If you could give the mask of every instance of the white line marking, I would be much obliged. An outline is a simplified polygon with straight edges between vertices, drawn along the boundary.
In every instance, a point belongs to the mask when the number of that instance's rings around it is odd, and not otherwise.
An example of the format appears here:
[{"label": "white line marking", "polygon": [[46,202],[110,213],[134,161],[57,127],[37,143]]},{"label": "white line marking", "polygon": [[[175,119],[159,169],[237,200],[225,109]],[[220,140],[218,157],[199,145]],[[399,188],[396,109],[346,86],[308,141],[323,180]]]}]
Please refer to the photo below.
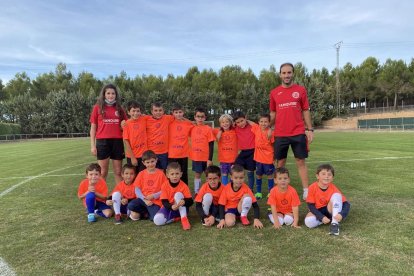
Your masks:
[{"label": "white line marking", "polygon": [[41,174],[36,176],[32,176],[14,185],[0,193],[0,198],[9,193],[18,187],[34,179],[35,179],[46,176],[47,175],[51,173],[52,173],[70,168],[77,167],[83,165],[90,164],[88,163],[82,163],[84,164],[80,164],[72,166],[61,168],[47,172]]},{"label": "white line marking", "polygon": [[365,158],[355,159],[343,159],[324,161],[308,161],[305,163],[320,163],[339,162],[349,162],[362,161],[381,160],[389,160],[408,159],[413,159],[414,157],[414,156],[408,156],[404,157],[385,157],[369,158],[363,159]]},{"label": "white line marking", "polygon": [[17,275],[15,273],[8,265],[4,260],[4,259],[0,257],[0,275],[5,276],[13,276]]}]

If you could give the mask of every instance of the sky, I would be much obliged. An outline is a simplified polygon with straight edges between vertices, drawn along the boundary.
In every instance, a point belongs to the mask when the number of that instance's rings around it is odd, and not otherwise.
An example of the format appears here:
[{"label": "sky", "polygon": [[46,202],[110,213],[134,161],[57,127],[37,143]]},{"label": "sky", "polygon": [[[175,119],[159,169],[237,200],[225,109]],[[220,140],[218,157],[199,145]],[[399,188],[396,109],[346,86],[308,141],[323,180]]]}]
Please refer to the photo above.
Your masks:
[{"label": "sky", "polygon": [[231,0],[191,1],[169,0],[152,1],[134,0],[60,0],[16,0],[12,1],[0,0],[0,77],[4,85],[18,73],[26,72],[32,80],[40,74],[54,71],[58,63],[63,62],[75,76],[86,70],[101,79],[125,71],[130,78],[139,75],[184,75],[190,67],[197,66],[199,70],[210,69],[217,71],[228,65],[238,65],[246,70],[250,68],[256,75],[273,65],[277,67],[284,62],[301,63],[309,70],[325,68],[331,71],[336,68],[337,59],[336,43],[342,42],[339,51],[339,67],[349,62],[355,66],[360,64],[369,56],[376,57],[382,65],[388,57],[395,60],[401,59],[409,63],[414,56],[414,28],[413,19],[414,1],[407,0],[397,1],[367,0],[328,1],[322,0],[263,1]]}]

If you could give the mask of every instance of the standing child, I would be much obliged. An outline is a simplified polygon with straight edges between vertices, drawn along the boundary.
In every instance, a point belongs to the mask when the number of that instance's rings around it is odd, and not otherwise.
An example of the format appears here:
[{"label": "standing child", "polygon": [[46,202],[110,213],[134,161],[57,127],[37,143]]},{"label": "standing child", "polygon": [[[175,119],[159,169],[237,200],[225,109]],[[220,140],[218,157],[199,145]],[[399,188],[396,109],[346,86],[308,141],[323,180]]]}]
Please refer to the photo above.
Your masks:
[{"label": "standing child", "polygon": [[121,122],[127,119],[126,113],[121,106],[120,96],[118,90],[114,84],[107,84],[102,89],[96,103],[93,108],[90,118],[91,127],[90,132],[91,153],[96,156],[102,171],[101,172],[102,178],[106,179],[108,172],[110,158],[111,159],[114,173],[115,183],[122,181],[121,173],[122,165],[122,161],[124,158],[124,147],[122,137]]},{"label": "standing child", "polygon": [[139,173],[134,182],[136,196],[137,198],[133,200],[128,204],[128,208],[130,211],[130,218],[135,221],[144,218],[148,218],[153,221],[155,215],[161,207],[161,202],[160,198],[162,185],[167,179],[163,171],[156,168],[157,160],[156,154],[150,150],[143,152],[142,161],[146,169]]},{"label": "standing child", "polygon": [[195,199],[196,205],[196,209],[201,219],[202,224],[205,226],[212,226],[219,217],[219,212],[218,203],[219,199],[224,187],[220,182],[220,168],[217,166],[212,165],[212,166],[207,167],[206,173],[206,177],[207,181],[201,188]]},{"label": "standing child", "polygon": [[307,215],[305,219],[305,225],[310,228],[314,228],[322,224],[330,224],[330,234],[335,235],[339,235],[339,224],[348,214],[350,209],[350,205],[343,194],[341,192],[332,182],[334,178],[334,168],[329,164],[322,164],[317,168],[316,175],[317,181],[310,185],[308,196],[306,201],[310,212]]},{"label": "standing child", "polygon": [[201,176],[208,166],[212,165],[213,154],[214,148],[214,142],[215,138],[211,127],[203,123],[206,119],[206,111],[202,108],[196,108],[194,117],[196,124],[192,129],[190,133],[191,140],[191,144],[190,157],[192,161],[192,169],[194,172],[194,189],[196,195],[201,184]]},{"label": "standing child", "polygon": [[179,163],[183,173],[182,177],[182,181],[188,185],[188,167],[189,145],[188,140],[191,130],[193,126],[192,122],[184,118],[184,111],[181,105],[175,104],[172,109],[172,113],[175,119],[169,126],[169,140],[168,159],[168,163],[175,162]]},{"label": "standing child", "polygon": [[239,217],[243,225],[249,225],[250,223],[246,216],[253,205],[254,211],[254,227],[259,229],[263,228],[263,225],[259,219],[260,215],[260,209],[254,196],[251,190],[244,182],[244,178],[245,176],[243,167],[235,163],[231,170],[231,183],[225,187],[222,192],[219,201],[219,211],[220,221],[216,228],[230,227],[234,226],[236,221],[236,217]]},{"label": "standing child", "polygon": [[299,216],[299,212],[300,200],[298,195],[296,191],[293,187],[289,185],[290,183],[289,171],[283,167],[276,169],[274,180],[275,179],[276,186],[271,190],[270,195],[268,199],[267,204],[271,206],[271,213],[269,214],[269,218],[273,225],[274,229],[279,229],[283,224],[290,225],[295,228],[301,228],[298,226]]},{"label": "standing child", "polygon": [[123,181],[117,184],[113,190],[110,198],[105,202],[109,206],[113,206],[114,211],[115,215],[115,224],[121,224],[122,222],[121,214],[128,215],[127,205],[131,201],[136,198],[134,185],[132,185],[134,181],[136,175],[134,166],[129,164],[125,164],[122,169],[122,175]]},{"label": "standing child", "polygon": [[238,152],[237,145],[237,136],[235,131],[233,128],[233,118],[228,114],[224,114],[219,117],[220,130],[214,129],[213,133],[215,134],[218,145],[218,159],[220,163],[221,173],[221,180],[223,185],[226,185],[228,182],[228,176],[230,173],[231,166],[233,165],[237,157]]},{"label": "standing child", "polygon": [[146,131],[147,129],[147,145],[148,149],[156,153],[157,157],[157,168],[164,170],[166,169],[168,162],[168,145],[169,125],[175,118],[171,115],[165,115],[163,106],[159,103],[153,103],[151,108],[151,112],[152,116],[144,116],[147,120]]},{"label": "standing child", "polygon": [[268,192],[269,194],[274,185],[273,175],[274,171],[273,159],[274,151],[273,147],[274,137],[272,136],[272,132],[270,128],[270,114],[262,114],[259,118],[259,124],[249,121],[249,123],[252,127],[252,132],[254,133],[255,139],[254,161],[256,162],[256,191],[255,198],[260,199],[263,197],[262,192],[262,179],[263,175],[267,175],[268,185]]},{"label": "standing child", "polygon": [[142,115],[142,108],[140,104],[133,100],[127,103],[127,109],[129,116],[130,114],[130,119],[126,123],[123,130],[123,137],[127,159],[127,163],[134,166],[137,174],[141,171],[145,169],[145,167],[142,162],[142,156],[143,152],[147,150],[146,122],[146,121]]},{"label": "standing child", "polygon": [[108,190],[105,180],[101,176],[101,169],[100,165],[96,163],[93,163],[86,167],[86,179],[81,182],[78,189],[78,198],[82,200],[83,204],[86,208],[88,213],[88,222],[96,222],[95,212],[99,215],[103,217],[107,218],[111,217],[113,213],[110,207],[105,204],[106,198],[107,198]]},{"label": "standing child", "polygon": [[255,138],[255,134],[251,131],[252,127],[251,125],[247,123],[246,116],[243,112],[237,111],[233,114],[233,118],[236,126],[235,127],[236,135],[237,133],[238,149],[240,150],[239,154],[236,159],[235,164],[241,165],[247,172],[248,180],[248,184],[251,190],[253,190],[254,183],[255,181],[254,176],[254,172],[256,165],[254,160]]},{"label": "standing child", "polygon": [[166,173],[168,180],[162,186],[160,199],[161,199],[163,205],[154,218],[154,223],[158,226],[164,225],[170,223],[174,221],[181,220],[182,226],[184,230],[189,230],[191,227],[187,216],[189,207],[193,204],[193,201],[189,187],[182,181],[180,179],[182,174],[181,169],[179,164],[175,162],[171,162],[167,167]]}]

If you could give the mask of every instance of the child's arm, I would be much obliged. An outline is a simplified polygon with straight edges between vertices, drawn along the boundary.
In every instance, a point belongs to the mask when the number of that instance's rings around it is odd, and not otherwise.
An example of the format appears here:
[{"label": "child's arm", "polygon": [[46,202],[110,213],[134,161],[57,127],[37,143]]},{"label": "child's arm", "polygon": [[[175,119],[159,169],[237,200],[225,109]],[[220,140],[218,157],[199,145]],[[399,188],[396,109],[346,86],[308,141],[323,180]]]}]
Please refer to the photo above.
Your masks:
[{"label": "child's arm", "polygon": [[167,209],[167,210],[177,210],[178,208],[177,206],[176,209],[173,208],[173,204],[172,206],[171,203],[167,200],[169,199],[163,199],[161,200],[162,202],[163,207]]},{"label": "child's arm", "polygon": [[123,139],[125,147],[126,154],[130,156],[131,162],[133,166],[138,166],[138,162],[133,152],[128,139]]},{"label": "child's arm", "polygon": [[216,218],[212,215],[205,215],[202,204],[201,202],[196,202],[196,210],[200,218],[201,218],[201,222],[206,226],[210,226],[214,225],[215,219]]},{"label": "child's arm", "polygon": [[259,220],[260,216],[260,210],[259,206],[257,202],[254,202],[252,205],[252,206],[254,210],[254,222],[253,224],[254,228],[262,229],[263,227],[263,225],[261,221]]},{"label": "child's arm", "polygon": [[300,228],[302,227],[298,226],[299,218],[299,206],[294,206],[293,208],[292,206],[293,216],[294,220],[291,226],[295,228]]},{"label": "child's arm", "polygon": [[220,204],[219,205],[219,217],[220,221],[218,225],[217,226],[218,229],[221,229],[225,227],[225,218],[224,220],[225,212],[225,206]]},{"label": "child's arm", "polygon": [[92,123],[91,126],[90,133],[90,137],[91,151],[92,155],[96,156],[97,155],[96,142],[95,137],[96,139],[96,133],[97,125]]},{"label": "child's arm", "polygon": [[344,201],[346,202],[343,202],[342,209],[335,218],[338,222],[342,221],[345,217],[346,218],[349,212],[350,208],[350,203],[348,201]]},{"label": "child's arm", "polygon": [[317,219],[325,224],[329,223],[330,222],[329,218],[328,218],[321,213],[316,207],[314,203],[306,203],[308,204],[308,208],[310,212],[314,214]]},{"label": "child's arm", "polygon": [[278,218],[276,205],[271,205],[271,210],[274,222],[273,227],[276,229],[280,229],[281,227],[280,222],[279,224],[279,220]]},{"label": "child's arm", "polygon": [[144,195],[142,193],[141,189],[137,187],[135,187],[135,193],[138,199],[139,198],[143,200],[145,199]]},{"label": "child's arm", "polygon": [[223,127],[222,129],[221,127],[220,129],[217,133],[216,137],[216,141],[219,142],[221,138],[222,134],[224,131]]},{"label": "child's arm", "polygon": [[207,162],[207,166],[211,166],[213,163],[212,164],[214,149],[214,141],[210,141],[209,144],[209,157]]}]

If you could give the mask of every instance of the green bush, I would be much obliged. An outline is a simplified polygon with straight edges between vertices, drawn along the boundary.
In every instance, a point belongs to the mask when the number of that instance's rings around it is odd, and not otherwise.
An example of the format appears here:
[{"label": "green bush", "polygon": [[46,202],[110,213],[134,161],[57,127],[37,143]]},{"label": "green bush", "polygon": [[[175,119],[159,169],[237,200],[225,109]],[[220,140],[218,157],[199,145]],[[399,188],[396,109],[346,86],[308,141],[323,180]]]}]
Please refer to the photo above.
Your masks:
[{"label": "green bush", "polygon": [[0,122],[0,135],[17,134],[21,134],[21,126],[18,124],[4,123]]}]

